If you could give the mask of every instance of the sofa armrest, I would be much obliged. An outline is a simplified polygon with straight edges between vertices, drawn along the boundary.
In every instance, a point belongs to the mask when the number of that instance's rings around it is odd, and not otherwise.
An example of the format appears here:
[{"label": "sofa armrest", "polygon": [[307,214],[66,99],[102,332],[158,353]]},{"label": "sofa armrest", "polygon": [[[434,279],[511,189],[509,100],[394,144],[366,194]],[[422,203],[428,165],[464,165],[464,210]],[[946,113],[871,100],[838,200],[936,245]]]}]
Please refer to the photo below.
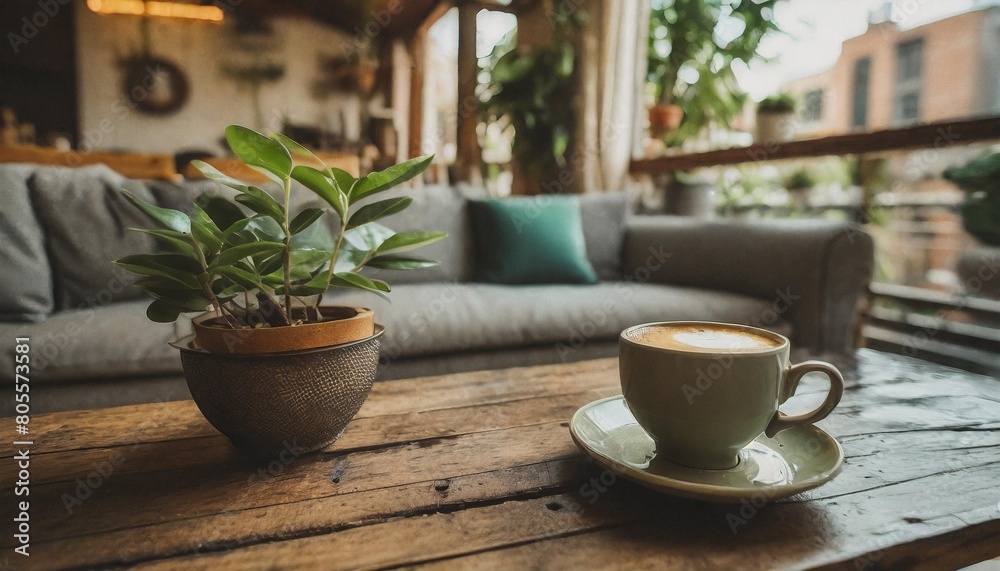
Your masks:
[{"label": "sofa armrest", "polygon": [[774,315],[761,315],[760,325],[765,327],[779,317],[793,324],[795,346],[808,348],[815,352],[846,352],[853,347],[861,296],[867,291],[873,272],[873,241],[858,225],[820,220],[775,220],[750,223],[700,220],[668,216],[633,217],[627,224],[623,260],[625,279],[729,291],[774,300]]}]

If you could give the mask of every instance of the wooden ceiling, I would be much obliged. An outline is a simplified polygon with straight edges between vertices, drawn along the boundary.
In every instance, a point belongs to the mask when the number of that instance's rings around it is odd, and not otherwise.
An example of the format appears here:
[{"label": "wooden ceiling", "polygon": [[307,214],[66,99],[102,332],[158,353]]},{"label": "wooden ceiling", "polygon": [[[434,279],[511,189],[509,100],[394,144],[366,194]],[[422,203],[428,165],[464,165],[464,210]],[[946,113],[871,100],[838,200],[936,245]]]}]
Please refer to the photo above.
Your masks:
[{"label": "wooden ceiling", "polygon": [[337,28],[352,35],[363,35],[376,38],[383,37],[393,38],[407,36],[418,28],[434,12],[438,5],[451,0],[244,0],[232,12],[237,18],[242,17],[252,25],[254,20],[258,21],[277,15],[297,15],[304,16]]}]

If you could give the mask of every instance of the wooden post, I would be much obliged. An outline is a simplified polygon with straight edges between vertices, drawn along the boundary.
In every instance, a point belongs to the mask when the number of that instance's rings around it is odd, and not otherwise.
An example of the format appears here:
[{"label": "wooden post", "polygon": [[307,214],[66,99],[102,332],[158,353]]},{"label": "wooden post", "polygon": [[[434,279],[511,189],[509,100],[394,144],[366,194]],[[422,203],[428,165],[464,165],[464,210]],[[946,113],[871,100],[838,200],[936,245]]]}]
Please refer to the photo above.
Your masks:
[{"label": "wooden post", "polygon": [[408,158],[416,157],[422,154],[423,124],[423,96],[425,69],[425,59],[426,27],[420,26],[408,41],[408,50],[410,54],[411,66],[408,123]]},{"label": "wooden post", "polygon": [[480,9],[476,3],[463,1],[458,4],[459,16],[458,69],[457,152],[455,173],[457,181],[466,181],[476,183],[481,181],[480,163],[481,157],[477,133],[478,111],[478,100],[475,93],[477,83],[478,61],[476,50],[477,28],[477,15]]}]

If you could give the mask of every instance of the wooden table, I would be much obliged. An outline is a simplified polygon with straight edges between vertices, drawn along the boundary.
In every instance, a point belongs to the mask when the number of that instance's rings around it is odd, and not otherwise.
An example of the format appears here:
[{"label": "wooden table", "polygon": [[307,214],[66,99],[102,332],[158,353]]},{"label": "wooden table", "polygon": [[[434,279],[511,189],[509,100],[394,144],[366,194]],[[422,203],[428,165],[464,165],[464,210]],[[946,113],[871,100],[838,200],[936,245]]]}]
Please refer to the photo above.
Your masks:
[{"label": "wooden table", "polygon": [[[954,568],[1000,555],[1000,388],[997,380],[863,349],[840,408],[820,425],[840,439],[848,456],[841,476],[815,491],[769,505],[712,505],[661,496],[602,472],[582,457],[568,434],[567,421],[579,405],[619,392],[615,359],[377,383],[368,401],[338,443],[315,455],[279,458],[261,467],[241,457],[205,421],[191,402],[171,402],[102,410],[55,413],[33,417],[30,507],[31,559],[12,554],[13,460],[10,439],[2,447],[3,560],[13,569],[102,567],[129,564],[156,569],[433,567],[438,568],[803,568]],[[0,420],[2,434],[13,434],[13,420]]]}]

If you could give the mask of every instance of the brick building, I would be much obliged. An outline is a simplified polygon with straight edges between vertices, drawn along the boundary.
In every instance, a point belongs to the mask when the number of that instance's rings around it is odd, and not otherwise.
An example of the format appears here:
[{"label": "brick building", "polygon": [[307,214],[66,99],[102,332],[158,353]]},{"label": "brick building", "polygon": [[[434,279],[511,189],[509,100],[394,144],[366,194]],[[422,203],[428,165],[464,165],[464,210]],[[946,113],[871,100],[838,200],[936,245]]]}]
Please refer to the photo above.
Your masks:
[{"label": "brick building", "polygon": [[955,118],[1000,114],[1000,7],[995,6],[972,11],[916,27],[906,29],[893,21],[891,4],[887,8],[872,13],[866,33],[843,42],[841,54],[833,67],[824,72],[789,82],[784,88],[800,98],[802,119],[798,135],[812,136],[853,131],[868,131]]}]

